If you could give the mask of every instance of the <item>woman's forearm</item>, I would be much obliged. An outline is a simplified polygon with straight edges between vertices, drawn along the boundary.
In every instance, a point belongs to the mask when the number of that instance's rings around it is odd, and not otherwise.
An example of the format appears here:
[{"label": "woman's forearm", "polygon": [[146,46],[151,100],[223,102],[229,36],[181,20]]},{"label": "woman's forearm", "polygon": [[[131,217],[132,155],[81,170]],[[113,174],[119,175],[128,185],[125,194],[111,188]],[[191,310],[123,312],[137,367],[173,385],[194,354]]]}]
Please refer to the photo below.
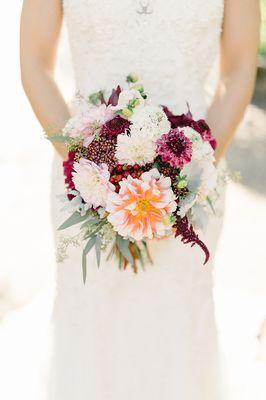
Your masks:
[{"label": "woman's forearm", "polygon": [[216,157],[218,163],[219,161],[226,151],[232,139],[237,128],[243,117],[246,107],[250,102],[254,86],[256,72],[256,68],[253,66],[242,65],[234,70],[225,77],[223,77],[219,83],[215,97],[207,115],[207,120],[217,140],[218,145],[216,151]]},{"label": "woman's forearm", "polygon": [[[33,66],[30,68],[22,67],[22,81],[24,89],[28,97],[35,114],[48,136],[59,132],[64,126],[70,115],[67,105],[51,73],[45,70],[44,66]],[[56,143],[54,145],[56,149],[64,159],[67,153],[64,145]]]}]

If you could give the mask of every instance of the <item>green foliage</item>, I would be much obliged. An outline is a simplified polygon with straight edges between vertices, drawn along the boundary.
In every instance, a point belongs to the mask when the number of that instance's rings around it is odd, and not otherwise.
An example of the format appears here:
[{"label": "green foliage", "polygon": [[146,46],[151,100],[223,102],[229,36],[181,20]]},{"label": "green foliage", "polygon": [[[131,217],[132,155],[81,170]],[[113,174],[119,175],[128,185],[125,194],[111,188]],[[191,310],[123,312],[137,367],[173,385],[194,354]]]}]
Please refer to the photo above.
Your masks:
[{"label": "green foliage", "polygon": [[132,265],[133,265],[134,261],[131,253],[129,249],[129,245],[130,241],[123,238],[119,235],[117,235],[116,242],[119,250],[125,259]]},{"label": "green foliage", "polygon": [[96,236],[94,236],[90,238],[90,239],[87,243],[83,251],[82,258],[82,263],[83,277],[83,281],[85,285],[87,273],[87,261],[86,259],[87,255],[94,246],[95,246],[96,242]]},{"label": "green foliage", "polygon": [[82,216],[79,212],[75,212],[57,229],[59,230],[63,230],[68,228],[79,223],[84,221],[84,220],[88,219],[88,214]]}]

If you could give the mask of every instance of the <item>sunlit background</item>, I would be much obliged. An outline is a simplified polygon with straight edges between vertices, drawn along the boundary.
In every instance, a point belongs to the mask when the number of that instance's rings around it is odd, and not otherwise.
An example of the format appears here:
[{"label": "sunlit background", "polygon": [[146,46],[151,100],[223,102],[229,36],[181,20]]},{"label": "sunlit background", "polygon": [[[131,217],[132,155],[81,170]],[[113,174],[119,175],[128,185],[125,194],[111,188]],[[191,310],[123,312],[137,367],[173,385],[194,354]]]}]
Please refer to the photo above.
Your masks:
[{"label": "sunlit background", "polygon": [[[43,138],[42,130],[35,119],[21,88],[19,73],[18,48],[18,32],[21,0],[0,3],[1,79],[1,126],[0,175],[1,190],[0,203],[0,397],[4,400],[41,400],[44,395],[43,384],[48,354],[49,318],[51,313],[54,276],[54,250],[49,207],[51,162],[53,154],[50,144]],[[224,358],[224,365],[228,378],[228,400],[266,400],[266,248],[265,233],[266,211],[266,1],[262,0],[262,16],[263,20],[256,91],[252,103],[228,153],[227,160],[231,169],[241,171],[243,178],[240,183],[230,183],[227,191],[225,220],[216,260],[215,285],[215,297],[221,348]],[[71,98],[73,83],[66,41],[63,37],[59,59],[58,80],[67,98]]]}]

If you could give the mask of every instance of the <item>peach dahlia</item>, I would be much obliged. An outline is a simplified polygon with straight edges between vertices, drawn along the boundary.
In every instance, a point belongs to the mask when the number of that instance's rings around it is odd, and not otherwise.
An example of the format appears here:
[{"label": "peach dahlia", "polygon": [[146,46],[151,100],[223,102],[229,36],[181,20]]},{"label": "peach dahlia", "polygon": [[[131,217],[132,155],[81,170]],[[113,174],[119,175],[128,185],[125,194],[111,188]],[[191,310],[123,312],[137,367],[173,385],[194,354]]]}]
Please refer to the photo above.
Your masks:
[{"label": "peach dahlia", "polygon": [[113,226],[115,231],[122,236],[131,238],[137,241],[147,238],[151,239],[154,237],[164,236],[169,230],[169,218],[176,209],[176,204],[174,194],[171,188],[171,181],[169,177],[165,177],[159,173],[155,168],[142,174],[139,179],[133,178],[129,176],[120,183],[120,189],[118,193],[109,193],[106,210],[109,212],[108,220]]}]

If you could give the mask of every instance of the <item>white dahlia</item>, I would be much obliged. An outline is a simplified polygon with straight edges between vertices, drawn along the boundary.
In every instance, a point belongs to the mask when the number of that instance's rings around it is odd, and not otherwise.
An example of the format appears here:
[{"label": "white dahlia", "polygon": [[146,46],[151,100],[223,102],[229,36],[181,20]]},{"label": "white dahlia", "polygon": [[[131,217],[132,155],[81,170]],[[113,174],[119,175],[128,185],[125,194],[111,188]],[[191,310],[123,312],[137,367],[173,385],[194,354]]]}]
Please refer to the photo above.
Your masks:
[{"label": "white dahlia", "polygon": [[93,207],[95,208],[100,206],[105,207],[107,199],[108,193],[113,190],[114,190],[114,186],[109,182],[110,174],[108,170],[108,166],[105,164],[98,165],[91,161],[81,158],[79,162],[75,162],[74,165],[73,181],[76,189],[80,194],[83,200],[87,203],[89,207]]},{"label": "white dahlia", "polygon": [[125,134],[121,134],[117,136],[117,140],[116,157],[121,164],[136,164],[143,165],[153,162],[156,155],[156,149],[155,142],[150,138],[146,136],[140,132],[135,131],[129,136]]},{"label": "white dahlia", "polygon": [[187,138],[191,140],[192,144],[192,160],[196,160],[199,161],[204,159],[208,159],[212,161],[214,161],[214,151],[212,147],[209,142],[203,140],[200,134],[192,128],[190,127],[183,127],[179,129],[182,130]]},{"label": "white dahlia", "polygon": [[167,117],[162,108],[153,106],[144,106],[146,107],[139,108],[135,110],[130,120],[132,124],[131,129],[133,131],[143,131],[147,135],[149,135],[155,139],[159,138],[163,134],[168,133],[171,128],[170,122],[168,121]]}]

